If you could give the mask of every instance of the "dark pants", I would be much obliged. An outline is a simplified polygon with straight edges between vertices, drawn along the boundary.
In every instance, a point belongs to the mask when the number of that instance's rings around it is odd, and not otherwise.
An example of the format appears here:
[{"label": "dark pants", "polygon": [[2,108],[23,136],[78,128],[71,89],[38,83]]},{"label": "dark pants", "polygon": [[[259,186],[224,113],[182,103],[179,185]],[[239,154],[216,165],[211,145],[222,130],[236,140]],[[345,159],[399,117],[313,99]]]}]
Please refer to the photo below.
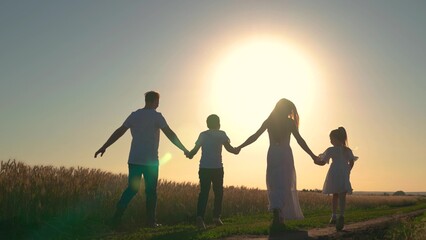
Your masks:
[{"label": "dark pants", "polygon": [[155,216],[156,211],[157,195],[158,170],[158,166],[150,166],[129,164],[128,186],[122,195],[117,205],[117,211],[123,212],[127,207],[132,198],[135,196],[138,191],[140,184],[142,174],[144,179],[145,184],[146,202],[146,209],[147,219],[148,223],[152,223],[156,221]]},{"label": "dark pants", "polygon": [[204,168],[200,168],[199,171],[200,187],[200,191],[198,199],[197,210],[197,216],[204,218],[205,213],[211,184],[213,184],[214,200],[214,204],[213,217],[216,218],[220,217],[222,209],[223,189],[223,184],[224,172],[223,168],[213,169]]}]

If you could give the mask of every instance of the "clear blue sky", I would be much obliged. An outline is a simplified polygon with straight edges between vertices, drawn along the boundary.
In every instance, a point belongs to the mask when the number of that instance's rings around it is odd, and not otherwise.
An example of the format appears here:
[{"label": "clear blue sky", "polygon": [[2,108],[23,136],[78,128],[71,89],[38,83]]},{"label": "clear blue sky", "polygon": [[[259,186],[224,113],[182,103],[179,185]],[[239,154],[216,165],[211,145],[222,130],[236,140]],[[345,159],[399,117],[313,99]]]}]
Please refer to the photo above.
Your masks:
[{"label": "clear blue sky", "polygon": [[[229,135],[234,145],[238,145],[257,129],[279,98],[285,97],[295,101],[301,115],[301,133],[316,154],[329,147],[328,132],[342,124],[348,130],[349,144],[360,157],[351,176],[354,190],[404,191],[426,191],[425,159],[426,139],[426,18],[426,1],[193,1],[0,1],[0,160],[16,159],[27,163],[100,168],[107,171],[126,173],[126,165],[130,139],[129,133],[110,148],[102,159],[93,159],[94,153],[131,112],[143,106],[143,93],[155,89],[162,95],[159,110],[187,147],[191,149],[199,132],[206,128],[204,122],[208,114],[215,112],[222,118],[222,127]],[[257,74],[244,65],[229,65],[220,76],[211,77],[232,52],[254,39],[259,42],[275,41],[292,49],[305,59],[313,71],[307,84],[297,84],[297,70],[290,79],[274,80],[252,78],[220,80],[221,76],[248,76]],[[266,135],[236,157],[224,152],[225,184],[264,188],[267,144]],[[171,154],[172,159],[161,167],[160,177],[171,180],[196,182],[199,155],[189,162],[163,135],[159,155]],[[310,163],[307,156],[293,140],[299,188],[321,188],[328,167],[320,168]],[[272,58],[266,57],[261,61],[273,65]],[[245,69],[241,72],[228,73],[232,68]],[[238,63],[245,59],[236,57]]]}]

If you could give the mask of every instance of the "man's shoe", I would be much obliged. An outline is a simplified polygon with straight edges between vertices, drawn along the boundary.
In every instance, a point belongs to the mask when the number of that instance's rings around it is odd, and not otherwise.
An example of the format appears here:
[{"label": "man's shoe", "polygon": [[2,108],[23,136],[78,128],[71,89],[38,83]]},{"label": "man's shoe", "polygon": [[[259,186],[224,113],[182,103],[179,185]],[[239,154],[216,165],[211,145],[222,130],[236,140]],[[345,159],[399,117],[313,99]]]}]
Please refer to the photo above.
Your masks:
[{"label": "man's shoe", "polygon": [[220,218],[220,217],[216,218],[213,218],[213,221],[216,226],[222,226],[223,224],[223,223]]},{"label": "man's shoe", "polygon": [[337,220],[336,225],[336,229],[337,231],[341,231],[343,229],[344,225],[344,216],[339,216],[339,218]]},{"label": "man's shoe", "polygon": [[334,216],[333,215],[330,219],[329,224],[333,224],[332,225],[336,224],[336,217]]},{"label": "man's shoe", "polygon": [[121,226],[123,213],[125,211],[122,209],[116,209],[116,210],[110,222],[111,227],[114,228],[119,228]]},{"label": "man's shoe", "polygon": [[196,219],[196,226],[200,229],[201,229],[205,230],[206,228],[204,221],[202,217],[198,216]]}]

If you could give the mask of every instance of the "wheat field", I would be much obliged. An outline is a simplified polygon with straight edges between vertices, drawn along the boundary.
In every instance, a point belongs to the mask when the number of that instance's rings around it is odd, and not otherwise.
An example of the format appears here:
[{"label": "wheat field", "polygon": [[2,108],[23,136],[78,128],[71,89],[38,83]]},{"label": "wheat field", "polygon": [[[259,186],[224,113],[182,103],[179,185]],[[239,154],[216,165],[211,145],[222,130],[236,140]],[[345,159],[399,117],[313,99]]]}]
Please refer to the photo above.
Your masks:
[{"label": "wheat field", "polygon": [[[114,174],[96,169],[55,167],[51,166],[30,166],[14,160],[7,161],[1,161],[0,178],[0,223],[7,223],[13,225],[34,225],[46,223],[53,219],[60,219],[82,221],[97,219],[101,220],[110,218],[115,208],[116,203],[127,185],[127,174]],[[197,198],[199,189],[198,184],[186,182],[180,183],[160,180],[158,186],[157,218],[164,224],[173,224],[193,221],[195,216]],[[267,212],[268,201],[265,190],[242,187],[227,186],[224,190],[223,211],[223,218],[238,215],[248,215]],[[416,204],[417,198],[410,196],[372,196],[350,195],[347,200],[347,210],[360,208],[364,209],[382,207],[403,206]],[[310,192],[300,192],[299,196],[302,209],[305,214],[310,214],[320,211],[330,211],[330,197],[320,193]],[[131,203],[125,214],[126,221],[142,223],[145,215],[145,198],[142,183],[141,189]],[[211,217],[212,200],[209,200],[208,212],[206,218]],[[211,192],[210,197],[214,197]]]}]

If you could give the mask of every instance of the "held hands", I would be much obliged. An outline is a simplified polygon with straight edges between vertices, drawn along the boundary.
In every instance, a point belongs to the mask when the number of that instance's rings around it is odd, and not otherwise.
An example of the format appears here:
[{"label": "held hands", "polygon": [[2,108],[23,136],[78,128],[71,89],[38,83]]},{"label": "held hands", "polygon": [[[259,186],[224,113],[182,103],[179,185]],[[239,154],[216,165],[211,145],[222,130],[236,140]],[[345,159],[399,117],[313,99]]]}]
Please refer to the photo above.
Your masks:
[{"label": "held hands", "polygon": [[321,166],[325,165],[326,163],[323,161],[321,161],[321,158],[315,155],[314,155],[312,156],[311,156],[314,162],[314,164]]},{"label": "held hands", "polygon": [[194,156],[195,155],[191,152],[188,151],[184,152],[185,156],[189,159],[192,159]]},{"label": "held hands", "polygon": [[237,155],[240,153],[241,149],[240,147],[236,147],[235,149],[234,147],[234,152],[233,153]]}]

